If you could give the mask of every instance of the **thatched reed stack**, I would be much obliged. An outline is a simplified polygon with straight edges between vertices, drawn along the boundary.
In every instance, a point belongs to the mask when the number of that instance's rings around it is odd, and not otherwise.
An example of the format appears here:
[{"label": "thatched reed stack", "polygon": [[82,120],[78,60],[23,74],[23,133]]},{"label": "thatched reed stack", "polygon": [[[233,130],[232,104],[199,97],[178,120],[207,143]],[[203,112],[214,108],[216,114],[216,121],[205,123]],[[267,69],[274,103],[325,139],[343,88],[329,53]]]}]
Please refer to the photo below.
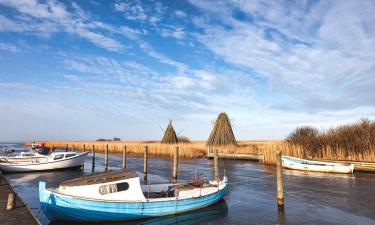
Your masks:
[{"label": "thatched reed stack", "polygon": [[237,145],[237,142],[234,135],[230,121],[227,114],[223,112],[218,115],[218,116],[216,120],[212,131],[207,141],[206,145],[209,146],[222,146]]},{"label": "thatched reed stack", "polygon": [[178,139],[174,129],[172,125],[172,121],[170,121],[167,127],[167,129],[166,129],[162,140],[161,143],[166,144],[174,144],[178,143]]}]

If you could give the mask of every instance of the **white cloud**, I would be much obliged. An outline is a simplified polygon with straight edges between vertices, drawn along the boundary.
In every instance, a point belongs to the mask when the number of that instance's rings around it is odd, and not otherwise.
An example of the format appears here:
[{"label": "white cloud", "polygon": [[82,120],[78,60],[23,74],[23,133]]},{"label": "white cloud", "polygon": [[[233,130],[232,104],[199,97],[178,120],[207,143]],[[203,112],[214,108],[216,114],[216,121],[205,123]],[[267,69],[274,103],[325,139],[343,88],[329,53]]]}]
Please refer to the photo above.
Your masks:
[{"label": "white cloud", "polygon": [[139,20],[143,21],[147,19],[148,17],[146,14],[145,10],[143,7],[141,2],[137,0],[135,1],[126,1],[119,3],[115,3],[114,5],[116,10],[123,13],[126,19],[131,20]]},{"label": "white cloud", "polygon": [[47,1],[45,4],[35,0],[28,1],[24,0],[18,1],[0,0],[0,4],[13,8],[20,12],[22,14],[16,19],[10,19],[0,15],[0,31],[9,32],[29,32],[29,34],[47,36],[47,37],[54,33],[61,32],[67,32],[78,36],[85,39],[98,46],[106,49],[110,51],[119,51],[125,48],[123,45],[113,37],[107,34],[103,34],[100,30],[102,30],[116,34],[120,34],[129,38],[133,39],[140,33],[135,30],[124,26],[119,29],[109,24],[107,24],[97,21],[91,19],[90,14],[81,9],[76,3],[72,3],[73,12],[69,12],[64,4],[56,1]]},{"label": "white cloud", "polygon": [[64,75],[64,79],[65,78],[71,81],[78,81],[80,79],[79,76],[69,74],[65,74],[67,75]]},{"label": "white cloud", "polygon": [[167,57],[164,55],[157,52],[146,42],[142,42],[140,45],[140,48],[144,50],[148,55],[154,58],[159,60],[162,63],[175,67],[179,72],[183,72],[189,70],[189,68],[186,64],[179,62],[176,61]]},{"label": "white cloud", "polygon": [[8,43],[1,43],[0,41],[0,50],[5,51],[12,52],[14,53],[20,51],[20,49],[16,46],[12,44]]},{"label": "white cloud", "polygon": [[185,33],[184,28],[180,27],[171,27],[167,28],[164,28],[160,29],[160,33],[162,37],[172,37],[178,39],[183,39],[185,35]]},{"label": "white cloud", "polygon": [[187,16],[187,14],[183,11],[179,10],[175,10],[174,12],[176,16],[182,18]]},{"label": "white cloud", "polygon": [[27,30],[27,26],[23,24],[16,23],[16,22],[7,18],[2,15],[0,15],[0,31],[5,32],[21,32],[25,30]]},{"label": "white cloud", "polygon": [[[327,109],[334,111],[366,106],[375,107],[372,99],[373,93],[370,87],[375,85],[374,73],[375,63],[375,53],[370,49],[375,49],[375,37],[374,26],[370,26],[370,21],[375,21],[373,12],[375,5],[371,0],[361,4],[354,2],[337,3],[332,5],[324,3],[312,5],[308,10],[306,5],[298,4],[287,7],[283,4],[270,2],[266,4],[256,1],[243,4],[231,3],[226,4],[210,2],[206,4],[199,1],[191,2],[206,11],[211,17],[198,18],[194,20],[197,27],[203,28],[205,32],[196,36],[207,48],[230,64],[253,70],[262,75],[268,82],[269,94],[274,95],[275,102],[279,95],[288,97],[291,101],[276,106],[285,109],[307,112],[316,112]],[[232,17],[234,8],[240,9],[253,21],[245,22]],[[212,23],[210,18],[219,19],[231,29]]]}]

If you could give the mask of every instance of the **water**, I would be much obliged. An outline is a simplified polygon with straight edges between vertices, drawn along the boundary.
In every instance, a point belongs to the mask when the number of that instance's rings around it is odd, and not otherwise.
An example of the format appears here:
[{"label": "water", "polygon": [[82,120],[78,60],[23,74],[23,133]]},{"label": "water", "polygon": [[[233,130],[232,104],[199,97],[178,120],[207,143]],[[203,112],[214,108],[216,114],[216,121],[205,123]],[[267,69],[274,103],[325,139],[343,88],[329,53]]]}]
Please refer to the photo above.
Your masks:
[{"label": "water", "polygon": [[[302,172],[298,171],[284,170],[285,213],[278,213],[276,202],[276,185],[275,168],[248,161],[220,160],[220,174],[225,168],[229,181],[229,192],[222,202],[206,209],[180,215],[139,221],[112,223],[116,224],[289,224],[375,224],[375,174],[358,173],[353,175],[344,175]],[[57,187],[60,182],[69,179],[78,177],[91,172],[91,158],[87,157],[84,171],[68,171],[10,174],[6,175],[20,196],[37,217],[41,220],[42,224],[49,224],[48,220],[40,210],[38,196],[38,184],[40,180],[46,181],[48,187]],[[178,180],[188,180],[197,175],[209,178],[213,176],[213,160],[200,159],[196,160],[180,160]],[[149,183],[156,182],[168,182],[172,176],[173,158],[163,158],[149,157],[148,179]],[[127,168],[137,171],[142,179],[143,176],[143,156],[128,156]],[[121,155],[110,155],[110,169],[118,169],[121,165]],[[104,159],[103,154],[96,154],[96,171],[103,171],[103,165]]]}]

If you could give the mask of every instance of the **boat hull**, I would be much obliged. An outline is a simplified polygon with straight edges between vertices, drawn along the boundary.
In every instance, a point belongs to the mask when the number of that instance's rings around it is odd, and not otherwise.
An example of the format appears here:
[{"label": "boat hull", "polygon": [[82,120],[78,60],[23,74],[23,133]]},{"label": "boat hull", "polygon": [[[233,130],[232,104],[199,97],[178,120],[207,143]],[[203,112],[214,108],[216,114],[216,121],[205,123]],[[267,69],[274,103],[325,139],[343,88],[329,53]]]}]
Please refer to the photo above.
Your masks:
[{"label": "boat hull", "polygon": [[194,198],[152,202],[153,201],[135,202],[115,202],[101,201],[89,199],[76,198],[69,196],[59,194],[46,189],[44,182],[39,182],[39,191],[41,207],[47,217],[52,221],[61,220],[88,222],[98,222],[113,221],[130,220],[147,218],[170,215],[191,211],[209,206],[218,202],[223,198],[227,190],[227,186],[216,192],[208,195]]},{"label": "boat hull", "polygon": [[354,167],[353,165],[348,165],[337,163],[332,163],[316,161],[308,160],[292,157],[287,156],[283,156],[282,159],[282,163],[283,167],[290,169],[307,171],[318,172],[337,173],[341,173],[346,174],[353,173]]},{"label": "boat hull", "polygon": [[88,153],[89,152],[83,152],[85,153],[78,154],[78,155],[68,159],[65,159],[51,162],[37,163],[34,164],[30,163],[23,164],[17,163],[0,163],[0,170],[3,172],[11,173],[12,172],[30,172],[39,171],[58,170],[65,169],[78,168],[82,166],[83,166],[86,157]]}]

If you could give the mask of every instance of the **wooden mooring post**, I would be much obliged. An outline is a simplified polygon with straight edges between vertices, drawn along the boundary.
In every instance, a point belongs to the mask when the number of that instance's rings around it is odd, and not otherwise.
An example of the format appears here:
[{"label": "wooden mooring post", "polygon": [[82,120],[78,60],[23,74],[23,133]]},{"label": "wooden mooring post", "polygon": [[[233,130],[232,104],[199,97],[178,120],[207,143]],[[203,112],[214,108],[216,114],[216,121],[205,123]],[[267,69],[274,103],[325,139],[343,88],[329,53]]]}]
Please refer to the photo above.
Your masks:
[{"label": "wooden mooring post", "polygon": [[219,162],[218,149],[215,149],[214,152],[214,172],[215,180],[218,181],[219,181]]},{"label": "wooden mooring post", "polygon": [[144,180],[147,180],[147,169],[148,153],[148,146],[144,146]]},{"label": "wooden mooring post", "polygon": [[109,148],[108,143],[105,148],[105,171],[109,170],[108,169],[108,156]]},{"label": "wooden mooring post", "polygon": [[92,145],[92,172],[94,172],[95,168],[95,145]]},{"label": "wooden mooring post", "polygon": [[127,148],[126,144],[123,148],[122,163],[122,169],[126,169],[126,164],[127,152]]},{"label": "wooden mooring post", "polygon": [[86,151],[86,147],[84,143],[83,145],[83,151],[85,152]]},{"label": "wooden mooring post", "polygon": [[276,154],[276,158],[277,176],[277,201],[278,209],[282,211],[284,210],[284,201],[283,188],[283,184],[282,165],[282,153],[279,149]]},{"label": "wooden mooring post", "polygon": [[68,144],[66,144],[66,148],[65,151],[68,152]]},{"label": "wooden mooring post", "polygon": [[174,156],[173,170],[173,174],[172,177],[173,183],[176,183],[177,181],[177,175],[178,165],[178,161],[179,147],[177,146],[175,147]]},{"label": "wooden mooring post", "polygon": [[9,210],[13,210],[11,209],[15,208],[16,205],[17,195],[16,193],[12,191],[12,193],[11,191],[8,195],[8,200],[6,209]]}]

